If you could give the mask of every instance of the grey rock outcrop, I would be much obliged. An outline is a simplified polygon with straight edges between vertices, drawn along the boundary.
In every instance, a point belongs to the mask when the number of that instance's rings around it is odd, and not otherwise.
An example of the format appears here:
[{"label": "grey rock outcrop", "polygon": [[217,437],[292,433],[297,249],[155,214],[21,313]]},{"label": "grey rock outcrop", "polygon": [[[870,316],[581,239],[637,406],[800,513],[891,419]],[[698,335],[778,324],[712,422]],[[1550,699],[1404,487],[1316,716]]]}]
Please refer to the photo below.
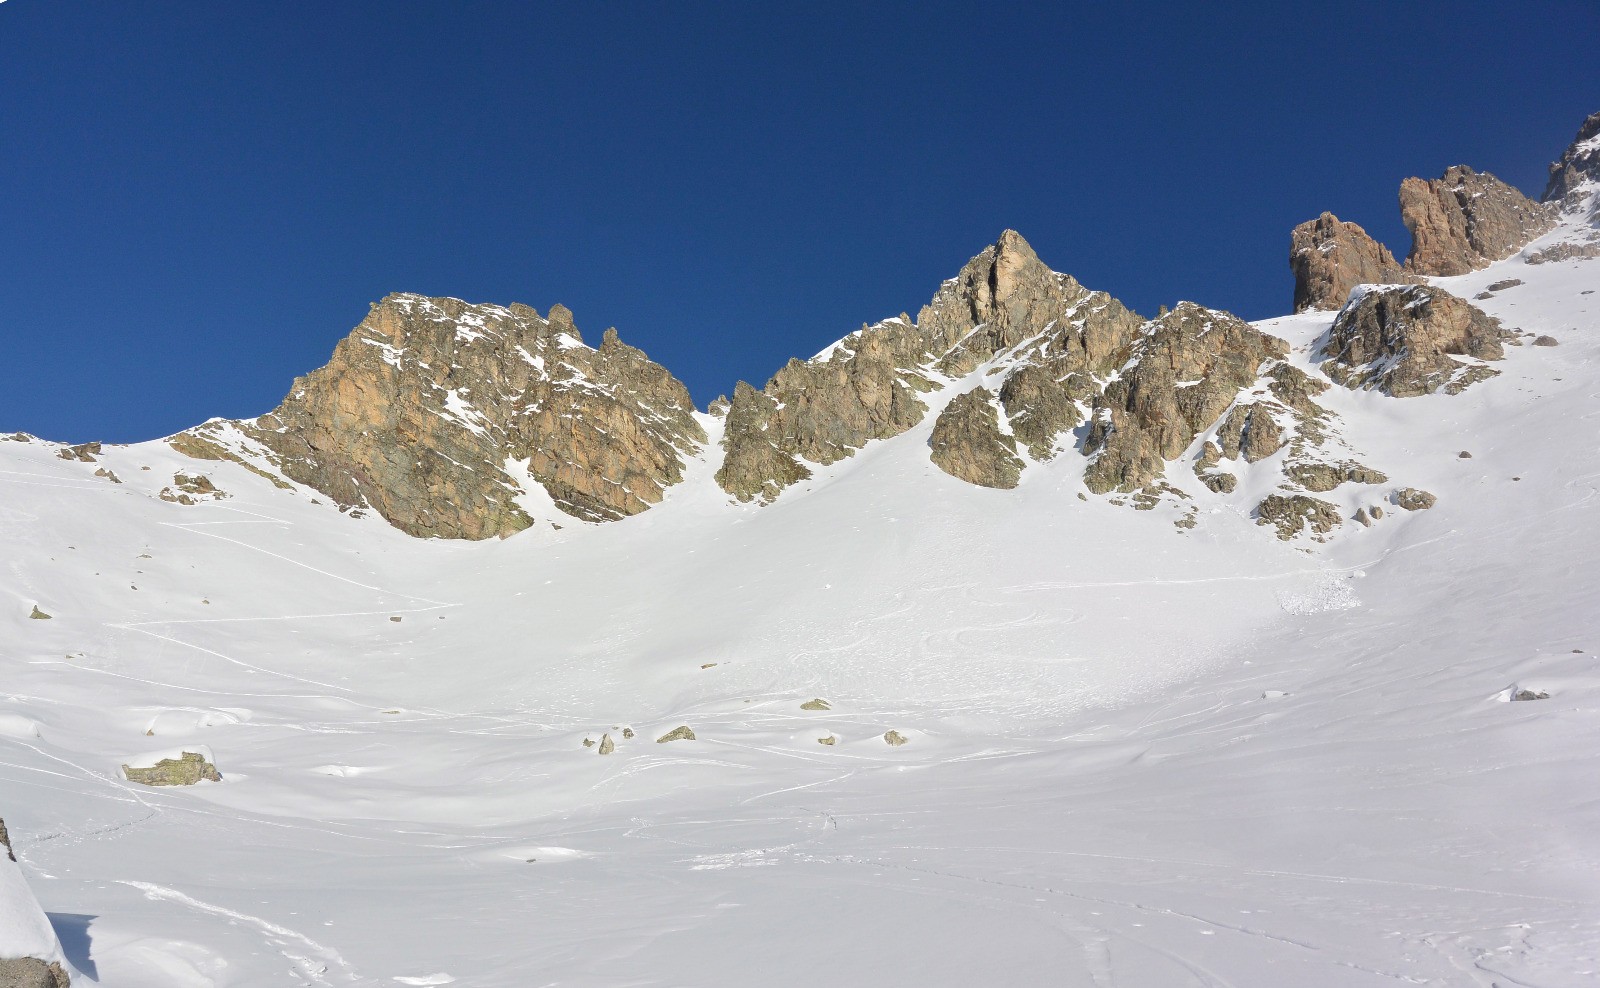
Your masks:
[{"label": "grey rock outcrop", "polygon": [[991,488],[1008,489],[1017,487],[1024,463],[1017,457],[1015,440],[1001,431],[992,393],[981,387],[959,396],[950,402],[937,418],[930,440],[932,462],[946,473],[972,484]]},{"label": "grey rock outcrop", "polygon": [[1370,485],[1387,483],[1388,477],[1383,473],[1357,463],[1348,462],[1333,464],[1317,462],[1301,462],[1285,466],[1285,476],[1308,491],[1319,493],[1330,491],[1345,483],[1352,483]]},{"label": "grey rock outcrop", "polygon": [[1442,391],[1453,395],[1471,384],[1499,373],[1491,368],[1458,360],[1454,355],[1494,361],[1503,357],[1501,324],[1468,302],[1436,288],[1425,286],[1368,286],[1350,300],[1334,321],[1325,348],[1322,369],[1335,382],[1354,389],[1376,389],[1396,397],[1410,397]]},{"label": "grey rock outcrop", "polygon": [[97,441],[63,447],[57,454],[59,458],[84,462],[97,462],[97,456],[102,454],[102,444]]},{"label": "grey rock outcrop", "polygon": [[883,736],[885,742],[892,747],[897,747],[908,743],[909,739],[896,730],[890,729]]},{"label": "grey rock outcrop", "polygon": [[1077,385],[1076,389],[1057,377],[1055,372],[1045,366],[1026,363],[1008,375],[998,393],[1015,439],[1026,446],[1031,457],[1042,462],[1055,456],[1057,438],[1075,427],[1082,418],[1075,399],[1091,394],[1093,382],[1083,371],[1067,370],[1066,377]]},{"label": "grey rock outcrop", "polygon": [[1384,245],[1374,239],[1355,223],[1341,221],[1329,211],[1319,217],[1301,224],[1291,232],[1290,265],[1295,278],[1293,302],[1295,313],[1315,309],[1334,311],[1342,307],[1353,289],[1360,284],[1393,283],[1415,283],[1418,279],[1404,268]]},{"label": "grey rock outcrop", "polygon": [[1410,487],[1397,490],[1393,496],[1393,501],[1398,507],[1410,511],[1425,510],[1434,506],[1437,502],[1437,498],[1433,493]]},{"label": "grey rock outcrop", "polygon": [[121,770],[128,781],[150,786],[189,786],[202,781],[221,782],[221,777],[215,766],[200,753],[183,751],[178,759],[161,759],[152,766],[138,767],[123,765]]},{"label": "grey rock outcrop", "polygon": [[[546,319],[527,306],[474,305],[453,299],[402,294],[386,297],[336,349],[328,365],[296,380],[287,399],[269,415],[231,425],[264,447],[278,472],[347,506],[369,506],[397,527],[413,535],[476,539],[509,535],[532,523],[514,499],[523,491],[513,465],[545,488],[559,509],[584,520],[612,520],[638,513],[661,499],[664,489],[681,480],[684,462],[705,440],[687,390],[676,378],[608,330],[598,348],[587,347],[566,308],[555,305]],[[227,423],[211,423],[173,438],[175,449],[232,459],[220,440]]]},{"label": "grey rock outcrop", "polygon": [[227,492],[220,490],[205,475],[191,475],[180,472],[174,475],[174,485],[163,488],[157,495],[161,500],[184,505],[193,505],[205,500],[221,500],[230,496]]},{"label": "grey rock outcrop", "polygon": [[723,443],[725,453],[723,464],[716,474],[716,480],[723,489],[742,501],[758,500],[764,503],[772,501],[786,488],[811,476],[811,471],[790,453],[779,447],[784,437],[772,432],[778,412],[778,402],[767,394],[740,380],[727,412]]},{"label": "grey rock outcrop", "polygon": [[1401,183],[1399,195],[1402,219],[1414,240],[1405,266],[1409,271],[1428,276],[1450,276],[1468,273],[1510,256],[1556,225],[1555,210],[1534,201],[1492,175],[1481,174],[1462,164],[1449,168],[1439,180],[1408,178]]},{"label": "grey rock outcrop", "polygon": [[1287,541],[1308,530],[1317,539],[1341,525],[1342,519],[1335,506],[1325,501],[1300,494],[1266,496],[1258,505],[1256,511],[1258,525],[1271,525],[1275,527],[1278,539]]},{"label": "grey rock outcrop", "polygon": [[696,740],[696,736],[692,729],[687,725],[683,725],[670,731],[657,739],[657,743],[666,743],[679,740]]},{"label": "grey rock outcrop", "polygon": [[49,620],[54,617],[50,614],[45,612],[35,604],[32,609],[29,615],[29,619],[40,620]]},{"label": "grey rock outcrop", "polygon": [[1243,458],[1247,463],[1253,463],[1272,455],[1285,445],[1284,433],[1273,417],[1273,404],[1265,402],[1246,402],[1233,405],[1217,434],[1221,455],[1229,459]]},{"label": "grey rock outcrop", "polygon": [[1550,165],[1550,177],[1542,198],[1544,202],[1553,204],[1565,212],[1578,211],[1588,195],[1600,187],[1600,111],[1589,116],[1580,127],[1575,139],[1559,160]]},{"label": "grey rock outcrop", "polygon": [[1526,256],[1527,263],[1535,265],[1600,257],[1600,235],[1591,232],[1586,239],[1570,239],[1561,241]]},{"label": "grey rock outcrop", "polygon": [[1232,404],[1240,391],[1256,383],[1265,363],[1287,356],[1287,343],[1260,331],[1232,315],[1184,301],[1167,314],[1147,324],[1132,347],[1128,365],[1096,401],[1083,450],[1093,457],[1085,473],[1085,483],[1092,492],[1131,491],[1148,487],[1164,475],[1165,461],[1175,459]]},{"label": "grey rock outcrop", "polygon": [[[1401,183],[1399,198],[1402,218],[1414,241],[1405,265],[1398,265],[1389,251],[1354,223],[1343,223],[1329,213],[1295,227],[1291,237],[1290,263],[1295,275],[1294,311],[1313,309],[1338,310],[1357,284],[1416,284],[1420,275],[1443,276],[1464,274],[1510,256],[1556,226],[1561,214],[1596,208],[1595,192],[1600,190],[1600,112],[1587,117],[1565,154],[1550,166],[1550,179],[1539,203],[1494,176],[1460,165],[1451,167],[1438,179],[1408,178]],[[1562,259],[1585,245],[1565,245],[1565,249],[1540,260]]]}]

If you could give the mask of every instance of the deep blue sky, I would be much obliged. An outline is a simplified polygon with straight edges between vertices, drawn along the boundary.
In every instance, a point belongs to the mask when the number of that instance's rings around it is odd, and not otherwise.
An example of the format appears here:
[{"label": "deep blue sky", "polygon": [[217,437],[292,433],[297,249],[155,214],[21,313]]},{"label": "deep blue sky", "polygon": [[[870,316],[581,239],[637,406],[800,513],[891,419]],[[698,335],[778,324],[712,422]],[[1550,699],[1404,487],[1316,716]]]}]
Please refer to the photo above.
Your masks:
[{"label": "deep blue sky", "polygon": [[1146,312],[1187,297],[1256,319],[1288,310],[1287,232],[1325,208],[1364,225],[1402,255],[1409,244],[1395,205],[1399,180],[1465,162],[1538,195],[1549,162],[1600,103],[1600,5],[1591,0],[1516,3],[774,4],[435,2],[248,2],[0,1],[0,427],[68,441],[152,439],[210,417],[267,412],[387,292],[404,290],[504,303],[567,304],[591,342],[610,324],[685,380],[701,405],[742,377],[760,385],[790,355],[807,356],[863,323],[917,307],[1006,226],[1023,232],[1047,263]]}]

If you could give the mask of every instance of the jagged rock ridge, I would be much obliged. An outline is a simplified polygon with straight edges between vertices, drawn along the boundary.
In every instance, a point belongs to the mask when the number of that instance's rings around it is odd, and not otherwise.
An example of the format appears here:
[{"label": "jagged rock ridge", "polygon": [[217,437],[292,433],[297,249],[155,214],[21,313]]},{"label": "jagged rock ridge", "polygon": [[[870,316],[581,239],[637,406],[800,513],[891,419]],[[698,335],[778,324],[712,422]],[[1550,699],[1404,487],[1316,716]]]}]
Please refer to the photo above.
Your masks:
[{"label": "jagged rock ridge", "polygon": [[[1018,436],[1043,456],[1058,433],[1071,427],[1074,413],[1060,397],[1074,389],[1089,388],[1090,374],[1108,372],[1142,320],[1106,293],[1089,291],[1069,276],[1049,270],[1020,235],[1007,230],[996,243],[975,257],[924,306],[914,321],[906,314],[860,329],[809,361],[792,360],[759,391],[741,381],[731,402],[723,444],[727,455],[716,480],[737,499],[770,501],[788,486],[810,475],[808,464],[826,465],[848,456],[872,440],[895,437],[921,422],[929,408],[920,396],[972,371],[1002,352],[1014,352],[1019,363],[1035,367],[1027,379],[1000,388],[1009,415],[1029,405]],[[941,436],[989,443],[980,409],[963,405],[956,411],[978,417],[959,430],[948,423]],[[1003,474],[1005,459],[945,445],[941,460],[989,463]],[[987,486],[1005,486],[1004,479],[983,470]]]},{"label": "jagged rock ridge", "polygon": [[[875,440],[901,436],[936,410],[928,456],[941,470],[973,484],[1003,489],[1018,485],[1030,467],[1075,446],[1086,458],[1083,483],[1090,492],[1134,495],[1135,507],[1189,495],[1171,484],[1165,466],[1187,455],[1202,487],[1222,496],[1236,490],[1239,471],[1269,460],[1289,494],[1265,507],[1280,531],[1323,530],[1331,515],[1294,492],[1388,481],[1340,448],[1335,417],[1314,400],[1329,385],[1288,362],[1285,344],[1226,313],[1187,303],[1146,322],[1110,296],[1046,267],[1019,234],[1009,230],[942,286],[914,320],[906,314],[864,327],[808,361],[791,360],[760,390],[742,382],[710,409],[724,420],[719,486],[739,500],[764,502]],[[284,487],[286,478],[319,489],[347,507],[371,508],[410,534],[480,538],[517,532],[533,521],[518,499],[537,485],[562,512],[593,522],[627,517],[658,501],[706,439],[681,382],[609,331],[598,350],[584,345],[569,312],[557,305],[546,319],[524,306],[475,306],[455,300],[396,294],[384,300],[337,349],[329,365],[300,379],[279,409],[254,421],[210,423],[172,438],[174,447],[199,458],[235,460]],[[1471,271],[1512,253],[1556,224],[1556,208],[1533,203],[1497,179],[1458,165],[1433,182],[1409,178],[1401,189],[1402,214],[1416,241],[1406,265],[1359,227],[1326,213],[1293,231],[1296,309],[1338,309],[1320,370],[1339,384],[1400,396],[1455,391],[1496,373],[1483,363],[1500,357],[1500,328],[1470,304],[1420,284],[1424,277]],[[1599,113],[1553,169],[1547,196],[1565,209],[1592,188],[1600,162]],[[1586,254],[1595,244],[1562,242],[1547,251],[1550,260]],[[1356,291],[1371,284],[1411,285],[1405,293]]]},{"label": "jagged rock ridge", "polygon": [[[1227,313],[1186,302],[1152,320],[1142,320],[1115,300],[1045,266],[1021,237],[1010,230],[943,286],[914,322],[904,315],[863,329],[808,361],[791,361],[762,391],[741,382],[727,410],[725,465],[716,478],[736,499],[770,501],[821,465],[846,457],[869,441],[905,432],[941,403],[928,438],[929,459],[945,473],[981,487],[1016,488],[1030,467],[1075,447],[1084,456],[1084,487],[1140,509],[1191,499],[1167,477],[1166,466],[1198,447],[1194,471],[1205,488],[1222,495],[1234,490],[1240,472],[1287,449],[1268,466],[1284,489],[1326,491],[1345,483],[1383,484],[1388,478],[1340,451],[1332,414],[1313,400],[1330,386],[1288,362],[1288,344]],[[1320,538],[1326,514],[1300,512]],[[1305,527],[1286,519],[1278,528],[1291,538]]]},{"label": "jagged rock ridge", "polygon": [[1600,185],[1600,111],[1588,117],[1581,126],[1573,142],[1559,160],[1550,165],[1550,177],[1542,198],[1544,202],[1556,204],[1565,212],[1577,212],[1585,201]]},{"label": "jagged rock ridge", "polygon": [[[1296,313],[1307,309],[1340,310],[1356,284],[1416,284],[1422,276],[1450,276],[1468,273],[1510,256],[1555,228],[1562,214],[1580,211],[1600,184],[1600,112],[1586,119],[1570,148],[1550,168],[1550,180],[1539,203],[1497,178],[1462,165],[1451,166],[1439,179],[1406,178],[1398,191],[1402,219],[1413,238],[1413,246],[1404,266],[1395,263],[1392,253],[1353,223],[1341,223],[1330,212],[1296,227],[1291,235],[1290,264],[1295,276],[1293,301]],[[1590,255],[1586,243],[1556,251],[1551,260]]]},{"label": "jagged rock ridge", "polygon": [[454,299],[397,294],[378,302],[322,368],[298,379],[280,407],[258,419],[232,423],[214,422],[174,437],[172,445],[191,456],[248,460],[226,441],[235,432],[260,445],[273,470],[349,506],[367,506],[410,535],[476,539],[510,535],[533,522],[516,500],[533,484],[541,485],[560,510],[584,520],[610,520],[634,514],[659,501],[665,488],[681,480],[685,460],[706,440],[686,388],[675,377],[608,329],[599,348],[585,346],[568,310],[555,305],[546,319],[527,306],[474,305]]}]

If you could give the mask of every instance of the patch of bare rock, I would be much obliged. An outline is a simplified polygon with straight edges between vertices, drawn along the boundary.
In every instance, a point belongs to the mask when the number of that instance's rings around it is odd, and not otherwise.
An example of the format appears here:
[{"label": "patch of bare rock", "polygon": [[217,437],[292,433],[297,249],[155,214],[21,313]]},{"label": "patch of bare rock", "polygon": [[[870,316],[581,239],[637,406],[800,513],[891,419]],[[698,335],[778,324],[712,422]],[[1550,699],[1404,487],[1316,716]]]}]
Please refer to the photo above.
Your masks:
[{"label": "patch of bare rock", "polygon": [[97,457],[102,454],[102,444],[98,441],[62,447],[56,455],[61,459],[92,463],[97,461]]},{"label": "patch of bare rock", "polygon": [[1273,525],[1280,540],[1290,540],[1307,530],[1316,540],[1322,540],[1343,522],[1336,507],[1328,502],[1302,494],[1282,495],[1273,494],[1264,498],[1256,508],[1257,525]]},{"label": "patch of bare rock", "polygon": [[1336,382],[1354,389],[1378,390],[1396,397],[1410,397],[1439,392],[1455,394],[1476,382],[1495,376],[1498,372],[1480,363],[1459,359],[1466,356],[1480,362],[1502,359],[1504,334],[1499,322],[1467,302],[1437,288],[1425,286],[1364,286],[1356,292],[1335,319],[1322,352],[1326,358],[1321,370]]},{"label": "patch of bare rock", "polygon": [[161,759],[152,766],[122,766],[123,774],[128,781],[150,786],[189,786],[202,781],[221,782],[221,777],[215,766],[200,753],[185,751],[176,759]]},{"label": "patch of bare rock", "polygon": [[186,751],[176,758],[163,758],[152,766],[122,766],[122,774],[128,782],[137,782],[141,785],[194,785],[199,782],[222,782],[222,776],[213,764],[197,751]]},{"label": "patch of bare rock", "polygon": [[184,505],[193,505],[205,500],[219,500],[229,497],[228,493],[220,489],[204,474],[188,474],[180,472],[174,475],[173,485],[163,488],[157,495],[161,500]]},{"label": "patch of bare rock", "polygon": [[1432,493],[1419,489],[1406,487],[1398,490],[1393,494],[1393,503],[1403,509],[1410,511],[1425,510],[1433,507],[1437,502],[1437,497]]}]

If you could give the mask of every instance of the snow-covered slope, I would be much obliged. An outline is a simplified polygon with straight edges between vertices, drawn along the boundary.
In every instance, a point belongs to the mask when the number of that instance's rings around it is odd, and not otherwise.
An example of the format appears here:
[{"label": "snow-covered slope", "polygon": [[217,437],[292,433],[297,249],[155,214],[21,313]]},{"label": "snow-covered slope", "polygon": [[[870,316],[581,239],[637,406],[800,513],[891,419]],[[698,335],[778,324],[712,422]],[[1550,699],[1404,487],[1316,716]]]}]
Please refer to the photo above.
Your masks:
[{"label": "snow-covered slope", "polygon": [[[1521,278],[1477,303],[1510,326],[1560,343],[1510,347],[1499,376],[1458,394],[1402,399],[1336,388],[1324,395],[1345,441],[1440,498],[1431,511],[1397,511],[1325,544],[1276,542],[1247,515],[1260,490],[1217,495],[1177,469],[1199,524],[1174,528],[1187,506],[1134,511],[1082,493],[1082,457],[1033,463],[1013,492],[970,486],[933,467],[926,446],[935,418],[816,472],[768,507],[737,505],[715,485],[720,419],[700,417],[712,441],[658,508],[608,525],[541,526],[499,543],[428,542],[264,481],[230,461],[202,465],[228,497],[183,506],[157,496],[197,464],[159,443],[106,448],[94,463],[63,459],[44,441],[0,441],[0,806],[27,876],[81,980],[119,986],[940,984],[1183,985],[1592,985],[1600,971],[1600,616],[1600,260],[1525,261],[1579,227],[1570,223],[1515,258],[1438,285],[1463,298]],[[127,782],[120,769],[186,751],[214,759],[223,781],[161,790]],[[1309,313],[1260,323],[1310,369],[1333,314]],[[932,413],[987,371],[927,396]],[[654,742],[684,724],[697,740]]]}]

